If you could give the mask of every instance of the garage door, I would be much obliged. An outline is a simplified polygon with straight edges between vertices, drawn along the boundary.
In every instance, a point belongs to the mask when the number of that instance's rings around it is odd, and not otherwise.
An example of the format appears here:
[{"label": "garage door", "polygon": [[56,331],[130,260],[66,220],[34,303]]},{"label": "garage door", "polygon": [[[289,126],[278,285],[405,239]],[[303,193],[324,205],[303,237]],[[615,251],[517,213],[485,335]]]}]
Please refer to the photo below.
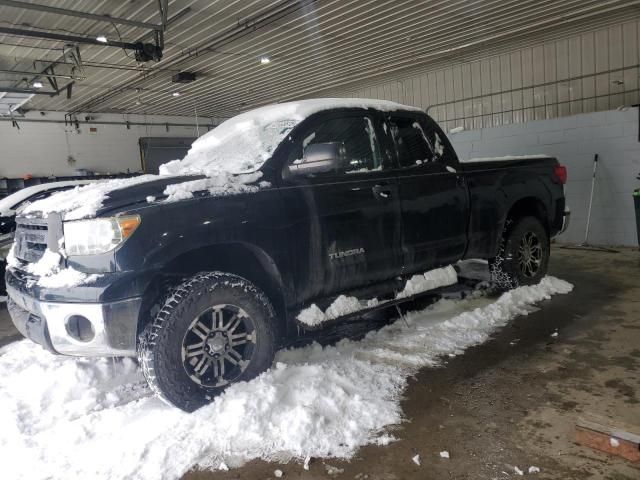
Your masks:
[{"label": "garage door", "polygon": [[169,161],[177,159],[182,159],[186,154],[196,137],[141,137],[139,141],[140,146],[142,166],[145,173],[150,173],[157,174],[160,165]]}]

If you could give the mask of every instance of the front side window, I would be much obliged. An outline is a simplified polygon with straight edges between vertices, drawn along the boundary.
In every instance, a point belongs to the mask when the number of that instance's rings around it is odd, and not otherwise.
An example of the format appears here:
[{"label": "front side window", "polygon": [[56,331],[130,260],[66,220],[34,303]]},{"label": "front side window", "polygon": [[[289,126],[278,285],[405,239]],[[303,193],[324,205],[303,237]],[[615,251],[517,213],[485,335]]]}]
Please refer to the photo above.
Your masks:
[{"label": "front side window", "polygon": [[[320,144],[334,145],[340,153],[340,160],[335,170],[323,174],[348,173],[356,173],[381,170],[382,166],[382,158],[378,141],[375,134],[373,123],[369,117],[358,115],[332,118],[318,123],[308,129],[295,143],[289,157],[288,165],[299,165],[311,160],[307,153],[313,150],[312,146]],[[323,173],[315,173],[314,176],[322,175]]]}]

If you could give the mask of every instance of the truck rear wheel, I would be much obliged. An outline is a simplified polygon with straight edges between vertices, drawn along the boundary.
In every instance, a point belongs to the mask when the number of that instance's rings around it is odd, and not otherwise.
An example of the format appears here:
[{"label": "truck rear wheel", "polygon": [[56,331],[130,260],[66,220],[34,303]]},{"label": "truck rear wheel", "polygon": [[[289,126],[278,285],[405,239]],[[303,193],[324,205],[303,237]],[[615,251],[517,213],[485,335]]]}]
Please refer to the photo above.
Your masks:
[{"label": "truck rear wheel", "polygon": [[265,294],[247,280],[235,275],[219,272],[200,273],[177,287],[166,301],[153,321],[148,324],[141,334],[138,349],[138,357],[145,376],[152,390],[166,402],[185,411],[191,412],[211,401],[229,385],[235,382],[250,380],[270,367],[274,357],[275,344],[274,321],[274,311]]},{"label": "truck rear wheel", "polygon": [[538,283],[546,274],[550,255],[550,242],[549,235],[539,219],[530,215],[514,221],[508,221],[502,238],[498,255],[489,261],[490,270],[492,283],[501,290],[507,290],[523,285],[530,285]]}]

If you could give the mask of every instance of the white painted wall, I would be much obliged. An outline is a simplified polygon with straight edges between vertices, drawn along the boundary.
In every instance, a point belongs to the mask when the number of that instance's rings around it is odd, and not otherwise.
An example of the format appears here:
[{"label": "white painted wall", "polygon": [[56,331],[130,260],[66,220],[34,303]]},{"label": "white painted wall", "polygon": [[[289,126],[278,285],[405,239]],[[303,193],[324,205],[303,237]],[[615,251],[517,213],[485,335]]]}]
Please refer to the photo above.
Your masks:
[{"label": "white painted wall", "polygon": [[555,156],[568,168],[568,182],[565,189],[567,202],[572,211],[570,229],[558,239],[566,243],[581,243],[584,239],[593,167],[594,154],[599,154],[598,168],[589,239],[589,244],[638,246],[632,193],[640,184],[636,177],[640,172],[640,143],[638,139],[638,108],[629,108],[622,111],[616,110],[584,114],[456,133],[449,136],[460,158],[466,158],[540,153]]},{"label": "white painted wall", "polygon": [[[141,170],[141,161],[138,141],[140,137],[197,137],[196,127],[170,127],[167,133],[165,126],[132,126],[129,130],[123,125],[80,124],[79,134],[74,126],[55,123],[31,123],[17,119],[20,129],[14,128],[10,122],[0,121],[0,177],[20,177],[27,174],[35,176],[62,175],[69,175],[79,168],[84,168],[101,173],[135,172]],[[168,123],[195,124],[195,119],[184,117],[152,116],[103,114],[93,114],[97,121],[123,121],[153,123]],[[25,118],[47,119],[51,120],[64,118],[64,114],[57,112],[46,112],[44,117],[38,112],[30,112]],[[210,119],[199,119],[200,134],[206,133]],[[70,165],[67,160],[70,154],[77,161]],[[90,133],[89,126],[97,128],[97,133]]]}]

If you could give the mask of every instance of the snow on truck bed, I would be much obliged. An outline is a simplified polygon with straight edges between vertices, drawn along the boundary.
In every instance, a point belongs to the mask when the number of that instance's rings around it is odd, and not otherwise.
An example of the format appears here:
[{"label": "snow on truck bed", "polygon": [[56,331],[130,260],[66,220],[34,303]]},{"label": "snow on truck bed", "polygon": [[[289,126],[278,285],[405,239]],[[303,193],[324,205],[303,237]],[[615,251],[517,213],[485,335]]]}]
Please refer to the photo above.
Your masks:
[{"label": "snow on truck bed", "polygon": [[134,185],[172,176],[185,175],[205,175],[209,179],[188,181],[166,187],[165,193],[168,202],[192,197],[195,191],[209,190],[211,194],[225,195],[252,191],[265,185],[252,186],[261,176],[259,169],[273,153],[275,149],[297,124],[314,113],[336,108],[371,108],[384,111],[405,110],[420,110],[415,108],[384,100],[337,98],[326,98],[274,104],[248,111],[229,119],[196,140],[184,158],[180,160],[174,160],[160,166],[159,175],[145,175],[128,179],[111,180],[97,185],[92,185],[57,194],[32,204],[24,210],[25,214],[39,212],[45,215],[52,212],[61,212],[69,220],[93,217],[110,192]]},{"label": "snow on truck bed", "polygon": [[408,377],[422,367],[439,365],[441,356],[461,354],[468,347],[483,342],[515,316],[528,314],[535,303],[572,290],[570,283],[548,276],[539,285],[516,288],[495,300],[477,295],[463,300],[442,300],[424,310],[405,314],[406,322],[398,321],[357,341],[345,340],[326,348],[316,345],[279,352],[271,369],[252,381],[233,385],[211,403],[190,415],[166,405],[151,395],[136,364],[130,359],[91,359],[54,356],[27,340],[0,349],[0,451],[4,478],[15,480],[65,479],[70,480],[132,478],[139,480],[175,480],[192,468],[221,469],[238,466],[252,459],[293,460],[301,464],[289,466],[292,472],[303,470],[303,462],[310,457],[350,458],[365,444],[385,444],[394,440],[388,427],[405,421],[400,403]]}]

